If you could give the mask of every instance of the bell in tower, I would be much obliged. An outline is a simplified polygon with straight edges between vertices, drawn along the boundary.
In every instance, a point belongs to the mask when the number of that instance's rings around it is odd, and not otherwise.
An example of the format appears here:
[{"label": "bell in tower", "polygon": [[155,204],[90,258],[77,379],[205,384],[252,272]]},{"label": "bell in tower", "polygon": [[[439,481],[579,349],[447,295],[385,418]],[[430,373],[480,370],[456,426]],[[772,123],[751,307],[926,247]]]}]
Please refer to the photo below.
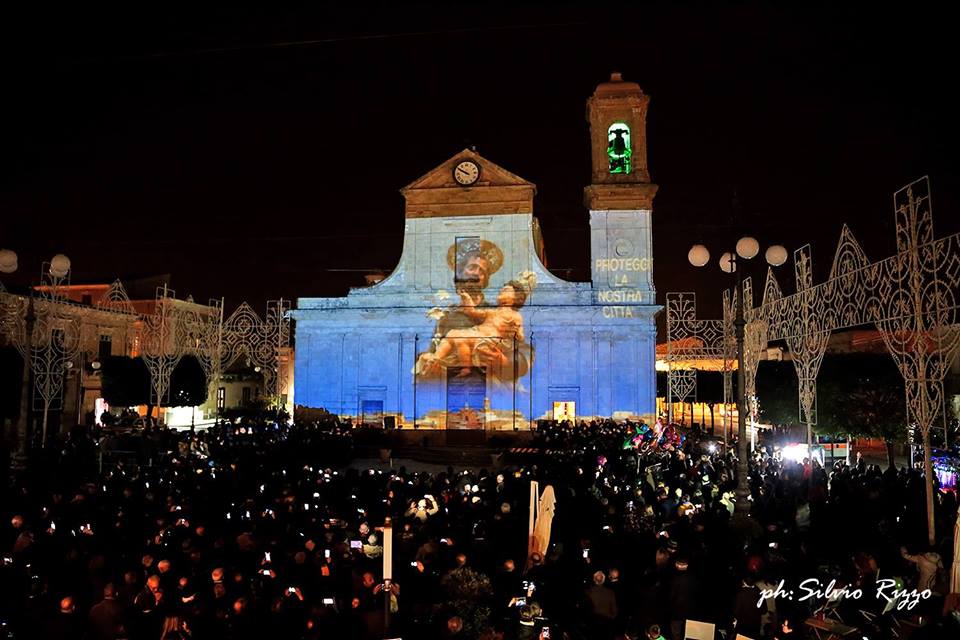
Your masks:
[{"label": "bell in tower", "polygon": [[[612,73],[609,81],[599,85],[587,102],[587,117],[590,127],[592,158],[592,182],[585,190],[585,203],[590,211],[591,233],[592,280],[598,302],[628,302],[653,305],[655,293],[652,278],[652,237],[651,228],[652,202],[658,186],[651,183],[647,163],[645,121],[649,98],[636,83],[624,81],[620,73]],[[635,314],[633,309],[607,309],[608,313]]]},{"label": "bell in tower", "polygon": [[590,127],[592,154],[592,185],[586,189],[586,205],[593,210],[617,208],[650,209],[657,185],[651,185],[647,162],[645,121],[649,98],[636,83],[624,81],[620,73],[611,73],[610,80],[599,85],[587,102],[587,117]]},{"label": "bell in tower", "polygon": [[620,173],[629,174],[631,169],[630,159],[632,154],[632,150],[630,146],[630,132],[628,127],[621,123],[614,123],[610,128],[608,135],[608,147],[607,151],[609,162],[609,171],[612,175]]}]

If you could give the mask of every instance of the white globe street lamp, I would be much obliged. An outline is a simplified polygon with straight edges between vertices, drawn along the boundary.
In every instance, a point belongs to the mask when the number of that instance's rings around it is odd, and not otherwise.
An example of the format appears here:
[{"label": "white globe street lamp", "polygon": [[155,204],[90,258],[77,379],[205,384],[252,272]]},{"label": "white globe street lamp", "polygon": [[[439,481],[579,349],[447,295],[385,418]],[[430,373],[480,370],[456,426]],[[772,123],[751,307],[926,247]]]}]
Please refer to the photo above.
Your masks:
[{"label": "white globe street lamp", "polygon": [[768,263],[773,266],[781,266],[787,261],[788,257],[787,249],[781,245],[772,245],[765,251],[765,258]]},{"label": "white globe street lamp", "polygon": [[741,258],[748,259],[754,258],[759,252],[759,243],[755,238],[747,236],[740,239],[736,245],[736,252]]},{"label": "white globe street lamp", "polygon": [[56,278],[62,278],[66,277],[70,270],[71,266],[70,258],[63,254],[56,254],[51,260],[49,268],[50,275]]},{"label": "white globe street lamp", "polygon": [[704,266],[709,262],[710,256],[709,250],[703,244],[696,244],[688,251],[688,260],[693,266],[700,267]]},{"label": "white globe street lamp", "polygon": [[718,264],[723,272],[731,274],[737,271],[736,257],[732,252],[725,252],[721,257]]},{"label": "white globe street lamp", "polygon": [[[69,356],[58,349],[51,349],[50,345],[39,350],[46,355],[38,355],[37,347],[34,343],[34,329],[37,318],[34,303],[35,287],[30,287],[24,320],[25,324],[20,345],[25,361],[22,384],[21,407],[16,429],[16,450],[14,454],[15,465],[22,466],[26,459],[27,443],[27,423],[30,410],[30,378],[32,372],[35,383],[33,392],[43,399],[42,446],[46,443],[49,410],[56,388],[51,382],[53,376],[61,375],[72,370],[74,365]],[[71,267],[71,260],[65,254],[56,254],[41,268],[41,284],[47,285],[40,288],[41,294],[53,301],[59,301],[57,287],[68,277]],[[0,248],[0,273],[14,273],[18,268],[18,256],[14,251]],[[49,344],[49,336],[45,336],[41,344]]]},{"label": "white globe street lamp", "polygon": [[[737,348],[738,369],[737,382],[738,428],[738,471],[736,514],[743,519],[749,517],[750,506],[749,502],[750,490],[748,480],[748,448],[745,410],[747,406],[745,389],[744,368],[744,351],[745,321],[743,313],[743,293],[742,274],[737,265],[738,257],[747,261],[760,254],[760,244],[754,237],[746,236],[739,239],[735,246],[735,252],[726,252],[722,254],[717,265],[727,274],[736,274],[737,280],[736,292],[737,298],[734,325]],[[688,260],[694,267],[704,267],[709,261],[709,252],[703,244],[696,244],[688,251]],[[780,245],[773,245],[767,249],[764,255],[766,262],[772,266],[779,266],[785,263],[788,255],[786,249]]]},{"label": "white globe street lamp", "polygon": [[14,251],[7,249],[2,249],[0,252],[0,273],[12,273],[16,271],[18,267],[18,256]]}]

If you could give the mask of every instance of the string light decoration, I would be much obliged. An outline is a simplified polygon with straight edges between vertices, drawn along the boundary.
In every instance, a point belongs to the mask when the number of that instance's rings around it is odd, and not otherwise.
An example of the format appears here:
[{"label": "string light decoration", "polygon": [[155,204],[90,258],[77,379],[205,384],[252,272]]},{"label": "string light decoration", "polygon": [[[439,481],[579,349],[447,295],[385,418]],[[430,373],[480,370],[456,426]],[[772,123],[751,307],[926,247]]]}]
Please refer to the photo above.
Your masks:
[{"label": "string light decoration", "polygon": [[207,305],[198,304],[189,295],[186,301],[178,301],[174,306],[176,318],[176,340],[183,354],[196,358],[203,372],[208,393],[220,379],[218,341],[222,312],[221,302],[213,301]]},{"label": "string light decoration", "polygon": [[733,373],[733,367],[737,359],[737,347],[734,329],[734,321],[735,315],[734,300],[730,290],[725,290],[722,295],[722,306],[723,360],[723,367],[724,437],[726,442],[727,434],[732,433],[733,423],[732,407],[737,405],[734,402]]},{"label": "string light decoration", "polygon": [[[6,344],[14,346],[28,364],[33,383],[32,392],[26,400],[33,410],[43,412],[40,442],[46,442],[49,411],[63,410],[66,377],[73,371],[82,377],[81,364],[85,357],[92,361],[98,356],[102,336],[109,336],[112,344],[121,344],[125,354],[134,342],[139,315],[135,312],[119,282],[115,282],[103,295],[95,306],[77,304],[68,299],[65,294],[69,279],[69,261],[64,262],[65,256],[44,264],[41,273],[41,284],[31,291],[31,297],[0,292],[0,337]],[[21,418],[22,431],[18,428],[16,458],[23,458],[26,446],[26,420]]]},{"label": "string light decoration", "polygon": [[[937,240],[934,235],[929,179],[926,175],[894,193],[897,252],[893,256],[871,263],[848,227],[843,227],[827,281],[814,285],[812,274],[812,253],[808,244],[794,252],[796,293],[784,297],[771,269],[767,272],[762,302],[754,307],[751,278],[744,278],[742,285],[745,325],[743,363],[744,386],[751,417],[756,417],[756,372],[770,341],[786,341],[798,378],[798,414],[807,427],[808,445],[812,439],[812,426],[817,423],[816,379],[832,332],[869,324],[875,325],[905,381],[905,400],[909,422],[919,430],[923,442],[929,539],[934,542],[934,522],[930,430],[940,418],[946,434],[944,379],[960,348],[957,299],[960,286],[960,232]],[[723,293],[722,339],[725,363],[736,357],[733,320],[738,304],[729,290]],[[673,343],[682,333],[681,322],[695,328],[697,321],[681,304],[672,310],[668,302],[668,351],[680,355]],[[680,373],[677,385],[670,385],[680,396],[696,391]],[[696,267],[706,263],[706,254],[698,244],[688,258]],[[769,248],[783,254],[767,258],[771,264],[782,264],[787,254],[778,246]],[[732,376],[724,378],[725,398],[732,396]]]},{"label": "string light decoration", "polygon": [[169,401],[170,383],[172,372],[184,354],[185,350],[184,338],[182,330],[178,331],[178,321],[182,315],[182,310],[177,310],[175,293],[165,285],[158,287],[152,313],[144,316],[139,340],[140,354],[150,374],[150,403],[159,406]]},{"label": "string light decoration", "polygon": [[46,444],[49,412],[62,409],[66,373],[73,366],[81,347],[81,323],[78,315],[70,312],[62,287],[69,284],[69,261],[65,267],[55,259],[49,263],[45,263],[41,273],[40,297],[34,304],[35,317],[31,344],[24,342],[22,354],[29,355],[30,365],[34,380],[33,411],[42,411],[41,445]]},{"label": "string light decoration", "polygon": [[[668,293],[666,297],[666,317],[667,339],[665,360],[668,378],[667,395],[668,417],[673,422],[673,403],[696,402],[697,384],[697,361],[722,360],[723,364],[725,409],[729,401],[727,378],[731,376],[732,364],[729,359],[735,356],[735,344],[733,353],[724,332],[724,320],[700,319],[696,317],[696,294],[692,292]],[[724,439],[726,442],[727,432],[724,427]]]},{"label": "string light decoration", "polygon": [[776,281],[772,268],[768,268],[765,283],[762,304],[759,309],[753,307],[753,294],[752,277],[744,278],[743,285],[744,317],[746,321],[744,339],[744,383],[747,408],[751,423],[751,433],[755,433],[755,423],[759,413],[759,407],[756,389],[756,378],[760,360],[766,355],[769,336],[769,322],[763,311],[768,303],[782,298],[781,291]]},{"label": "string light decoration", "polygon": [[213,301],[207,305],[198,304],[191,298],[179,301],[172,290],[164,287],[158,290],[153,313],[142,318],[142,329],[138,338],[139,354],[147,365],[151,379],[151,403],[160,405],[169,401],[171,374],[184,355],[196,357],[204,374],[208,388],[218,384],[223,371],[243,357],[263,376],[266,395],[278,406],[287,392],[290,336],[289,300],[269,301],[264,320],[246,303],[242,303],[229,317],[224,318],[223,301]]},{"label": "string light decoration", "polygon": [[88,361],[98,360],[100,353],[100,344],[104,337],[108,338],[111,346],[110,355],[119,354],[128,355],[135,348],[140,318],[133,306],[121,282],[116,279],[91,307],[82,307],[78,309],[81,323],[81,352]]},{"label": "string light decoration", "polygon": [[813,286],[808,248],[798,249],[798,291],[782,297],[770,272],[762,305],[752,309],[751,297],[745,296],[748,336],[753,330],[755,347],[766,346],[767,340],[785,340],[795,352],[797,372],[801,377],[799,403],[804,420],[811,425],[815,419],[816,375],[831,332],[871,323],[876,326],[904,379],[907,412],[910,423],[918,428],[923,442],[929,539],[935,541],[930,430],[939,418],[945,422],[943,380],[960,347],[960,326],[957,322],[960,281],[960,232],[938,240],[934,236],[929,179],[926,175],[894,193],[897,253],[882,260],[871,263],[848,227],[843,227],[828,280]]},{"label": "string light decoration", "polygon": [[[101,341],[109,340],[111,355],[122,354],[142,358],[150,375],[150,402],[159,406],[169,401],[171,374],[185,355],[196,357],[210,386],[219,382],[222,371],[243,356],[262,374],[267,395],[279,405],[286,397],[290,359],[290,300],[268,301],[266,317],[262,320],[245,302],[225,320],[222,301],[204,305],[195,303],[191,297],[180,301],[167,286],[158,288],[151,314],[138,313],[120,281],[114,281],[92,306],[71,302],[64,294],[69,283],[70,263],[66,256],[59,255],[44,265],[36,296],[18,296],[0,289],[0,339],[16,347],[29,365],[33,380],[32,407],[44,412],[42,440],[46,440],[47,413],[62,408],[65,374],[84,361],[93,362],[99,357]],[[17,453],[25,453],[25,433]]]},{"label": "string light decoration", "polygon": [[814,312],[814,297],[812,271],[812,257],[810,245],[805,245],[794,252],[795,277],[797,292],[791,297],[792,302],[789,314],[802,329],[798,334],[785,336],[798,379],[799,413],[801,421],[805,423],[808,449],[812,444],[812,426],[817,424],[816,397],[816,381],[829,341],[831,330],[825,327],[827,319]]},{"label": "string light decoration", "polygon": [[277,406],[281,405],[286,394],[289,362],[290,324],[289,312],[291,307],[289,300],[280,299],[268,302],[265,320],[261,318],[247,303],[243,303],[223,322],[219,332],[217,351],[220,372],[242,357],[248,359],[252,365],[258,368],[263,377],[266,393]]}]

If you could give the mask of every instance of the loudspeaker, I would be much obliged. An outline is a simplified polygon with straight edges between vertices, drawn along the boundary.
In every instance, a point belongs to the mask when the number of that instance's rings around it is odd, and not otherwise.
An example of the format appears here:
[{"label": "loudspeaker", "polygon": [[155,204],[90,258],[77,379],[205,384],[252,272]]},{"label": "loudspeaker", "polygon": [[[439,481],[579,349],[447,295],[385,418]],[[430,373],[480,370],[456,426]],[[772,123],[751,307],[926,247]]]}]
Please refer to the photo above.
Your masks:
[{"label": "loudspeaker", "polygon": [[385,429],[396,429],[396,416],[384,416],[383,420],[383,424]]}]

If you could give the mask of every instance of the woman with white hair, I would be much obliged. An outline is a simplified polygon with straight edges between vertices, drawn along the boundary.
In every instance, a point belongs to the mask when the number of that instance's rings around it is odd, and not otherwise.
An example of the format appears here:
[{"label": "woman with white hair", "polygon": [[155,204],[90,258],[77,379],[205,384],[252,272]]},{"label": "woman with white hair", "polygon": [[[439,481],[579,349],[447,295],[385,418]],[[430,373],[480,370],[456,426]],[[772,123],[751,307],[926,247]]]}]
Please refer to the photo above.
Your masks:
[{"label": "woman with white hair", "polygon": [[406,517],[411,517],[415,518],[421,522],[425,522],[432,515],[436,514],[440,509],[432,495],[425,495],[425,497],[415,502],[411,501],[410,505],[405,514]]},{"label": "woman with white hair", "polygon": [[931,544],[924,548],[923,553],[913,554],[908,553],[907,547],[901,547],[901,556],[906,560],[916,565],[918,573],[917,590],[919,591],[928,590],[935,591],[938,586],[938,574],[943,571],[944,567],[941,557],[935,550]]}]

